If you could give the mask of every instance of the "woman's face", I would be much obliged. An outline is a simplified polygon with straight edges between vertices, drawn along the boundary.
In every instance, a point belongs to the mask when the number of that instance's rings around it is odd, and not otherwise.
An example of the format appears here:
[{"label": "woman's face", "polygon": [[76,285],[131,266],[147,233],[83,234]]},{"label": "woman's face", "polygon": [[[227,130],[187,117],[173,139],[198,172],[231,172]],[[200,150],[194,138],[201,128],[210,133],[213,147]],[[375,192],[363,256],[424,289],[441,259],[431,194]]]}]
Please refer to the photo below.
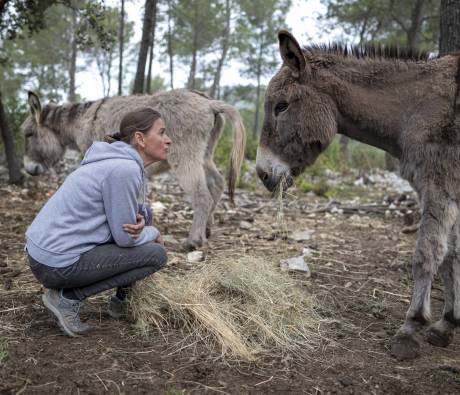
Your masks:
[{"label": "woman's face", "polygon": [[145,165],[155,162],[163,160],[167,158],[169,147],[172,142],[170,138],[166,134],[164,121],[160,118],[155,121],[151,128],[147,133],[143,134],[143,153]]}]

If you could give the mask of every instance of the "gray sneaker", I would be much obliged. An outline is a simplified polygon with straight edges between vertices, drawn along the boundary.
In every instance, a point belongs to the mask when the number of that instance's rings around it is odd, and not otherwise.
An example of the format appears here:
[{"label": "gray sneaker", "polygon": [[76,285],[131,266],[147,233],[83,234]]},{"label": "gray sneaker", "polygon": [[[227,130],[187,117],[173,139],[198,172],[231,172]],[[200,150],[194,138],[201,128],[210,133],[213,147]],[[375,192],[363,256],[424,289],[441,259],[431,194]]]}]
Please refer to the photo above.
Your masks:
[{"label": "gray sneaker", "polygon": [[128,303],[127,299],[123,300],[121,300],[116,296],[114,295],[110,297],[108,304],[108,313],[112,318],[116,319],[125,318],[127,317]]},{"label": "gray sneaker", "polygon": [[62,290],[48,289],[42,296],[43,303],[49,311],[53,313],[57,320],[59,326],[64,333],[69,336],[74,337],[78,335],[85,334],[92,328],[87,324],[80,321],[79,310],[82,304],[80,301],[71,300],[66,298],[62,295]]}]

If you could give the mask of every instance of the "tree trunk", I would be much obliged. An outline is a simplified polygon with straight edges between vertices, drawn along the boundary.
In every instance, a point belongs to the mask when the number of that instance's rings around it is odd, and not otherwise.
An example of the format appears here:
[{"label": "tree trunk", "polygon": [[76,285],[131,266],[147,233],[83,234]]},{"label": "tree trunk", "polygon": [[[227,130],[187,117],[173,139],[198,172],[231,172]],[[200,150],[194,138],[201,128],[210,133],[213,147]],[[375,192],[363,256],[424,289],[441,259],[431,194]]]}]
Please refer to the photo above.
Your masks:
[{"label": "tree trunk", "polygon": [[154,25],[154,20],[156,5],[156,0],[146,0],[145,7],[142,36],[138,59],[137,68],[134,84],[133,91],[134,94],[139,93],[143,93],[145,77],[145,69],[147,58],[148,51],[151,44],[152,34],[152,29]]},{"label": "tree trunk", "polygon": [[75,85],[76,69],[77,47],[76,35],[77,23],[77,18],[76,11],[72,9],[72,25],[71,52],[69,68],[69,85],[68,102],[76,102],[76,89]]},{"label": "tree trunk", "polygon": [[105,96],[107,97],[110,96],[111,88],[111,83],[112,77],[111,77],[113,58],[113,52],[111,49],[108,55],[107,74],[107,92]]},{"label": "tree trunk", "polygon": [[194,9],[194,26],[192,50],[192,61],[190,69],[189,77],[187,85],[188,89],[195,89],[197,61],[198,36],[198,25],[197,27],[198,21],[198,5],[196,1]]},{"label": "tree trunk", "polygon": [[8,125],[2,101],[1,92],[0,93],[0,131],[2,136],[8,168],[9,174],[9,182],[13,184],[21,184],[23,180],[23,175],[21,172],[21,166],[20,162],[17,157],[15,147],[14,137],[12,132]]},{"label": "tree trunk", "polygon": [[262,56],[262,52],[264,44],[263,41],[263,29],[261,28],[258,58],[257,71],[257,82],[256,101],[256,105],[254,121],[253,134],[253,138],[256,139],[258,135],[259,131],[259,118],[260,96],[260,82],[262,70],[261,68]]},{"label": "tree trunk", "polygon": [[172,28],[171,24],[172,18],[172,5],[171,0],[168,0],[168,24],[167,43],[168,49],[169,63],[170,81],[170,85],[171,89],[174,89],[174,75],[173,58],[172,37]]},{"label": "tree trunk", "polygon": [[444,55],[448,53],[460,50],[460,2],[457,0],[441,0],[440,15],[440,32],[439,49],[440,55]]},{"label": "tree trunk", "polygon": [[256,139],[258,135],[259,123],[259,117],[260,97],[260,73],[258,73],[257,78],[256,102],[255,114],[254,118],[253,137],[255,139]]},{"label": "tree trunk", "polygon": [[422,22],[423,14],[423,8],[425,0],[416,0],[412,10],[411,19],[411,25],[407,32],[407,39],[408,47],[414,51],[416,51],[420,34],[420,30]]},{"label": "tree trunk", "polygon": [[121,96],[122,94],[123,68],[123,62],[124,40],[124,9],[125,1],[121,0],[120,24],[119,31],[119,63],[118,86],[118,95]]},{"label": "tree trunk", "polygon": [[152,33],[150,49],[149,58],[149,62],[145,92],[150,94],[151,92],[151,88],[152,66],[154,54],[155,35],[156,27],[156,16],[157,8],[155,5],[154,16],[154,21],[152,29]]},{"label": "tree trunk", "polygon": [[230,34],[231,7],[230,0],[226,0],[226,24],[225,29],[223,33],[222,44],[222,52],[217,66],[216,71],[210,93],[210,96],[214,98],[219,99],[220,93],[220,81],[222,69],[226,59],[227,53],[229,48]]}]

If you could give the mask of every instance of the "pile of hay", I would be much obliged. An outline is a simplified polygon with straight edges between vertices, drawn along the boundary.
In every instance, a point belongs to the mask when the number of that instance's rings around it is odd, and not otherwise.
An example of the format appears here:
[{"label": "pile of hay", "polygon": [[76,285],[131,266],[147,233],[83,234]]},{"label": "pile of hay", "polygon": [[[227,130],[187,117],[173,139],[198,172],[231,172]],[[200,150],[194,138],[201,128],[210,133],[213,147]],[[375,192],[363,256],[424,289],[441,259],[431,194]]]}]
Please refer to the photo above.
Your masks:
[{"label": "pile of hay", "polygon": [[131,299],[131,309],[138,328],[147,336],[154,335],[160,331],[165,337],[178,329],[183,333],[183,341],[174,345],[176,350],[183,349],[202,342],[213,352],[219,351],[222,356],[250,361],[256,360],[260,355],[265,354],[306,351],[315,347],[319,341],[318,326],[319,318],[314,310],[314,300],[299,285],[299,280],[281,271],[274,263],[261,258],[248,257],[237,259],[215,261],[200,265],[184,274],[179,275],[166,272],[159,272],[137,285]]}]

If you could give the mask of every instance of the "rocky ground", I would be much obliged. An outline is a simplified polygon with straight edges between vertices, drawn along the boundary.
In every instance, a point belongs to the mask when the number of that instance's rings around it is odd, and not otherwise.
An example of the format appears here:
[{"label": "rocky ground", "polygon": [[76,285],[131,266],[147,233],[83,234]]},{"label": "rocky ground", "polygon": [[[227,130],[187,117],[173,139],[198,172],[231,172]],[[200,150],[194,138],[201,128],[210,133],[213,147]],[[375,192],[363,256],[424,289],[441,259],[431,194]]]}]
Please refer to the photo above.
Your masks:
[{"label": "rocky ground", "polygon": [[[0,393],[162,393],[171,394],[194,393],[425,394],[452,394],[460,392],[460,344],[458,336],[447,349],[436,348],[424,342],[421,332],[421,357],[415,361],[398,362],[388,354],[389,340],[402,321],[408,305],[411,286],[410,263],[416,233],[402,233],[403,228],[417,222],[417,205],[409,188],[391,173],[377,172],[369,175],[348,174],[346,181],[365,190],[359,199],[329,199],[293,189],[284,201],[283,218],[279,221],[280,204],[256,185],[252,190],[237,190],[237,206],[232,208],[225,196],[219,206],[211,239],[203,251],[207,261],[219,256],[236,254],[267,255],[280,260],[300,255],[307,248],[306,262],[312,275],[294,274],[318,301],[320,314],[324,319],[317,328],[322,340],[316,350],[306,350],[302,356],[274,357],[251,364],[224,360],[200,347],[176,352],[173,346],[174,337],[144,340],[128,322],[111,320],[105,312],[106,294],[91,298],[81,314],[95,329],[91,335],[74,339],[61,336],[39,300],[42,290],[27,267],[23,251],[25,229],[63,178],[57,174],[27,179],[24,187],[13,187],[1,182],[0,190]],[[192,212],[180,189],[170,176],[161,176],[152,181],[150,198],[154,205],[156,222],[162,233],[168,236],[169,260],[168,270],[190,267],[178,242],[186,236],[191,222]],[[439,316],[443,300],[441,284],[436,280],[433,291],[433,316]],[[328,181],[342,183],[344,175],[328,174]],[[294,232],[303,232],[295,241]]]}]

